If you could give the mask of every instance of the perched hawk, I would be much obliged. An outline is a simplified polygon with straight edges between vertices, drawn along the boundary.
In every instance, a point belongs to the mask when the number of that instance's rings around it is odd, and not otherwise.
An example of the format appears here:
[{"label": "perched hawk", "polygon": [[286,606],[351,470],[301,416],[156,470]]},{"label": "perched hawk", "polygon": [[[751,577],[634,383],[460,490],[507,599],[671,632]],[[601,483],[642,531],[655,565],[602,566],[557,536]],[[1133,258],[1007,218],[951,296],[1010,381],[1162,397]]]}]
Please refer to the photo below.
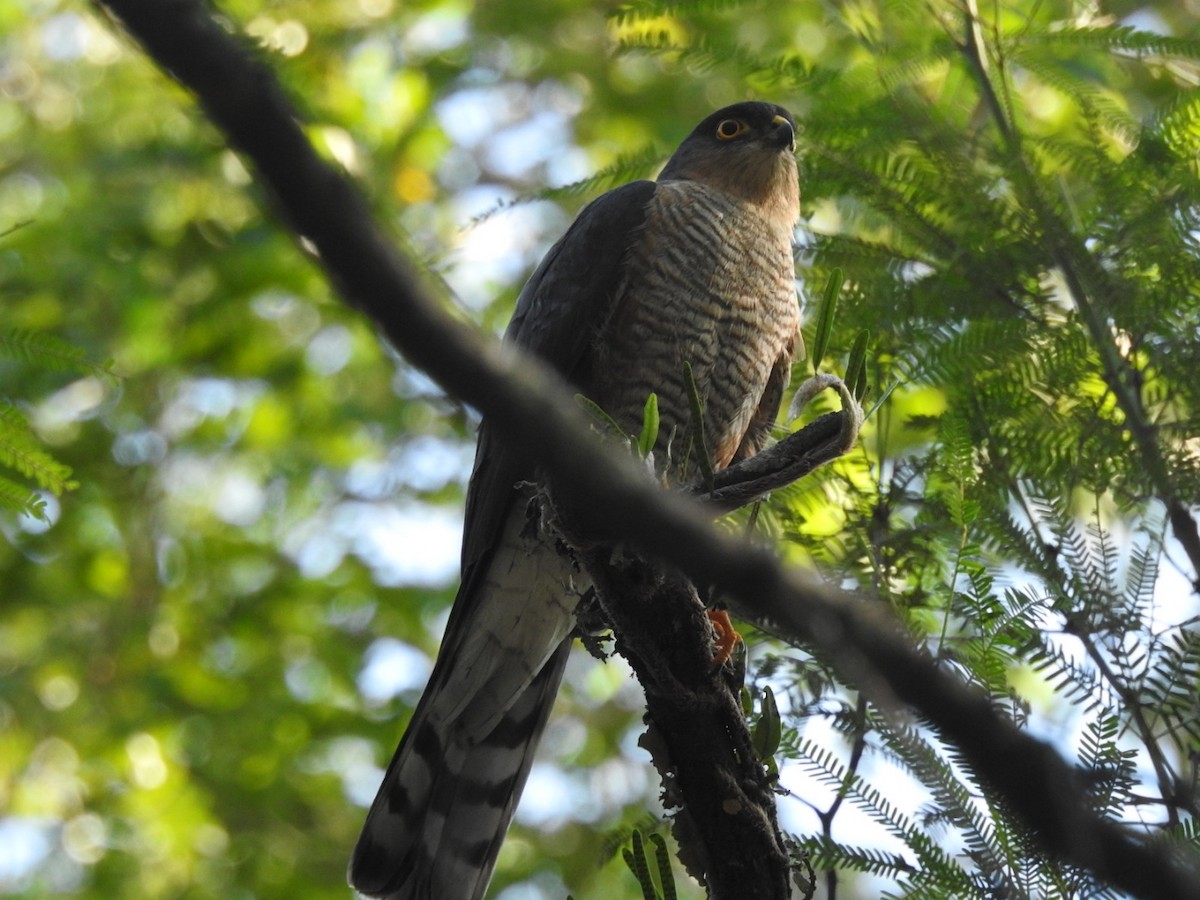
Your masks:
[{"label": "perched hawk", "polygon": [[[648,394],[658,394],[661,423],[655,457],[660,467],[681,461],[680,444],[692,421],[685,362],[702,396],[704,437],[712,464],[718,468],[757,452],[766,440],[786,387],[799,324],[791,244],[799,206],[794,118],[778,105],[749,101],[722,109],[702,121],[675,152],[656,181],[638,181],[608,192],[587,206],[538,267],[520,295],[506,339],[541,357],[631,434],[639,431]],[[531,506],[533,466],[493,436],[484,420],[467,500],[461,583],[433,674],[388,770],[353,854],[349,882],[365,895],[422,900],[482,898],[558,688],[570,645],[576,602],[587,584]]]}]

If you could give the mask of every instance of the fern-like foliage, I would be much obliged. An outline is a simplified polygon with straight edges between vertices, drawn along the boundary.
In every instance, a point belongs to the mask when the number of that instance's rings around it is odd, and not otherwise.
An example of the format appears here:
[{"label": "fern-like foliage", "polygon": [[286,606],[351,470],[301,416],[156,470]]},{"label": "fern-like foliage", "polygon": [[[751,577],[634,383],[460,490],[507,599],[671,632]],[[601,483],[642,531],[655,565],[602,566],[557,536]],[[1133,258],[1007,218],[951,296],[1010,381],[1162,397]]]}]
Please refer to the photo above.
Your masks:
[{"label": "fern-like foliage", "polygon": [[[45,520],[45,502],[38,493],[19,481],[17,477],[27,479],[38,489],[59,495],[78,486],[71,476],[71,469],[57,460],[44,448],[21,409],[10,400],[0,399],[0,466],[13,474],[0,473],[0,507]],[[78,372],[115,382],[110,363],[96,364],[83,350],[53,336],[18,330],[0,334],[0,355],[19,361],[28,369],[61,372]]]},{"label": "fern-like foliage", "polygon": [[[58,494],[77,485],[70,478],[70,469],[57,461],[43,449],[19,408],[0,400],[0,464],[35,482],[39,488]],[[44,517],[44,502],[10,478],[0,476],[0,504],[39,518]]]},{"label": "fern-like foliage", "polygon": [[112,361],[98,363],[91,358],[85,350],[55,336],[21,329],[15,329],[0,334],[0,356],[20,360],[32,367],[50,371],[77,373],[95,376],[110,384],[115,384],[117,380],[112,368]]}]

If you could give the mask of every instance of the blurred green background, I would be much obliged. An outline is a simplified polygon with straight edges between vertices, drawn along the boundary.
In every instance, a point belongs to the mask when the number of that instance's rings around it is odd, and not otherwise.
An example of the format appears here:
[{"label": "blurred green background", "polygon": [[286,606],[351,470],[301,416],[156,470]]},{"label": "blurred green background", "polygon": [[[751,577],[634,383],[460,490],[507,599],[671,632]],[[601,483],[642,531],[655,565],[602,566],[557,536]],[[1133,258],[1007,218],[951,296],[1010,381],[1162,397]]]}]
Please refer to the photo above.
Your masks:
[{"label": "blurred green background", "polygon": [[[79,488],[47,500],[48,521],[0,515],[0,892],[27,897],[328,897],[343,893],[345,864],[380,775],[424,682],[455,585],[461,509],[476,417],[383,347],[367,323],[343,306],[269,212],[260,189],[188,98],[86,4],[20,0],[0,6],[0,331],[52,335],[111,365],[116,378],[66,372],[14,353],[0,359],[0,395],[19,406],[50,453],[73,469]],[[815,143],[875,153],[884,136],[843,118],[846,91],[871,92],[929,46],[952,6],[881,2],[617,7],[574,0],[400,3],[395,0],[229,0],[219,10],[251,35],[305,116],[313,141],[357,178],[381,220],[443,286],[445,302],[482,328],[499,334],[522,282],[580,205],[608,184],[647,175],[697,120],[722,104],[756,96],[791,106]],[[636,885],[613,853],[630,824],[652,827],[658,785],[636,740],[641,730],[641,693],[618,661],[601,665],[577,653],[514,829],[503,850],[493,892],[506,898],[637,896]],[[844,528],[871,518],[846,485],[869,489],[875,462],[927,445],[947,395],[929,379],[904,383],[879,430],[837,480],[794,500],[803,514],[775,531],[810,536],[795,559],[846,558]],[[896,247],[914,246],[816,160],[804,187],[804,248],[833,233],[869,238],[879,253],[862,264],[911,285]],[[1104,9],[1026,2],[994,10],[999,27],[1020,29],[1022,21],[1103,18],[1181,34],[1196,28],[1189,4],[1106,4]],[[1103,83],[1134,120],[1178,86],[1158,71],[1078,59],[1074,74]],[[1015,80],[1026,125],[1047,139],[1079,129],[1082,114],[1042,80]],[[896,293],[852,292],[833,341],[843,354],[861,323],[892,335],[891,315],[910,317]],[[958,119],[965,141],[980,124],[966,79],[933,67],[904,77]],[[946,281],[928,324],[973,317],[962,283]],[[792,829],[814,828],[810,809],[797,798],[781,800]],[[904,343],[882,344],[876,397]],[[612,168],[614,177],[538,196]],[[819,257],[803,303],[825,283]],[[884,44],[894,51],[889,68],[871,66]],[[773,71],[749,62],[738,50],[777,62]],[[914,575],[909,599],[932,588]],[[990,258],[989,277],[1012,277]],[[830,257],[855,275],[853,257]]]}]

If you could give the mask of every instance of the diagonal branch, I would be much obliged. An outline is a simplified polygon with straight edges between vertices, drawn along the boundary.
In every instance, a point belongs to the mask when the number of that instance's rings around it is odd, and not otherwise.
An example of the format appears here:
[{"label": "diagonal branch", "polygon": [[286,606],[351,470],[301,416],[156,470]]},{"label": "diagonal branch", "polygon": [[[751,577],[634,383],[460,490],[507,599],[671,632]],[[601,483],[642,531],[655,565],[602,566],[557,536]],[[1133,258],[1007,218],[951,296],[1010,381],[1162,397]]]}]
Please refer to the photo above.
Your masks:
[{"label": "diagonal branch", "polygon": [[652,488],[632,463],[592,438],[569,393],[545,366],[502,349],[454,321],[420,288],[412,267],[375,227],[364,202],[343,176],[318,158],[268,69],[253,59],[195,0],[94,0],[119,17],[155,60],[192,90],[234,147],[249,157],[293,228],[315,247],[331,280],[411,361],[434,377],[447,391],[484,411],[501,435],[553,473],[556,499],[584,512],[587,529],[599,540],[625,539],[645,553],[675,565],[694,583],[712,584],[729,594],[742,618],[768,623],[794,643],[812,645],[843,679],[856,684],[879,708],[897,710],[909,704],[959,746],[975,768],[1040,836],[1048,853],[1088,868],[1125,891],[1146,898],[1200,897],[1200,873],[1164,846],[1148,843],[1090,811],[1076,773],[1053,749],[1018,730],[992,708],[988,700],[915,650],[895,619],[874,604],[821,584],[813,575],[783,568],[768,552],[716,530],[687,498]]}]

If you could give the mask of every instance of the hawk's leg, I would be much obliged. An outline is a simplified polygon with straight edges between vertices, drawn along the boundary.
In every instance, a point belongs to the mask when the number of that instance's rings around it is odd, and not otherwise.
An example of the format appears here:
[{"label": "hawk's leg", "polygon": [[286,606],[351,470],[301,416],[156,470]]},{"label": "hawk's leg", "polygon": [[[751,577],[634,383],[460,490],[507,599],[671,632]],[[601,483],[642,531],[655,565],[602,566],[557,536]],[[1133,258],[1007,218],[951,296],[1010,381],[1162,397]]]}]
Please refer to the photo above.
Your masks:
[{"label": "hawk's leg", "polygon": [[735,629],[727,612],[723,610],[717,610],[709,609],[707,614],[714,633],[714,652],[712,664],[714,668],[721,667],[729,661],[733,654],[735,649],[742,639],[740,635]]}]

